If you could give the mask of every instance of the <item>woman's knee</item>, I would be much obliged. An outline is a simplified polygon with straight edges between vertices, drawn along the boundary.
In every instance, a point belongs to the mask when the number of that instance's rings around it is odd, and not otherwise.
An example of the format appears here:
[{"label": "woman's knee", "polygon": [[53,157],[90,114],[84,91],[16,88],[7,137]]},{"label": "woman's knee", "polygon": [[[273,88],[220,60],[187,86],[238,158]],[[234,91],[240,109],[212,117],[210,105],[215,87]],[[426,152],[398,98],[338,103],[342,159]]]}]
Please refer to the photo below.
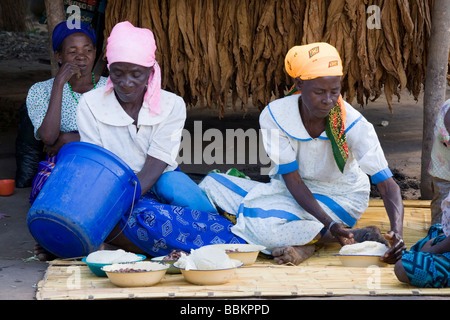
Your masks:
[{"label": "woman's knee", "polygon": [[404,283],[408,283],[410,282],[405,269],[404,268],[403,264],[401,259],[397,261],[397,262],[395,265],[394,270],[396,277],[397,275],[398,280]]},{"label": "woman's knee", "polygon": [[208,212],[216,212],[216,210],[207,197],[194,181],[184,173],[176,171],[164,173],[156,183],[153,190],[156,194],[168,204],[177,206],[186,207],[196,210]]}]

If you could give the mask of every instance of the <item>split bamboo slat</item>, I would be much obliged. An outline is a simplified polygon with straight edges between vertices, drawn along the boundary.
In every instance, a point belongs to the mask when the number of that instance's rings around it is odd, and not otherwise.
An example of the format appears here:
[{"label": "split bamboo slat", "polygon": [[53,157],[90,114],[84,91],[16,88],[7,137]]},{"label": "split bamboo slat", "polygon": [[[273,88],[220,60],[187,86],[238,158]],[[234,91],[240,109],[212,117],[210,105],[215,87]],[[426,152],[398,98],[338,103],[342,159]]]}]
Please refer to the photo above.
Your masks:
[{"label": "split bamboo slat", "polygon": [[127,20],[137,26],[149,28],[154,32],[158,48],[157,59],[162,68],[163,87],[183,97],[188,104],[209,108],[216,105],[220,119],[225,115],[227,108],[237,109],[239,105],[245,114],[251,104],[261,109],[275,98],[281,98],[294,83],[284,71],[284,58],[289,49],[295,45],[324,41],[334,45],[341,54],[344,66],[343,91],[344,98],[351,104],[355,99],[359,105],[365,105],[369,99],[375,100],[385,93],[389,107],[393,112],[393,98],[406,89],[417,99],[424,83],[431,26],[431,10],[434,0],[405,0],[401,1],[375,0],[229,0],[225,1],[217,0],[109,0],[106,12],[105,39],[116,23]]},{"label": "split bamboo slat", "polygon": [[[192,285],[185,281],[182,275],[167,274],[160,283],[152,287],[132,288],[120,288],[115,286],[106,278],[100,278],[93,275],[85,264],[79,261],[66,261],[58,260],[51,262],[43,280],[39,282],[36,298],[40,300],[86,300],[145,299],[192,298],[225,298],[278,297],[289,298],[347,296],[450,296],[450,288],[442,289],[423,289],[400,283],[395,276],[393,266],[378,268],[353,268],[343,267],[337,255],[340,245],[331,244],[318,249],[314,256],[298,266],[276,265],[266,257],[260,256],[254,265],[237,269],[235,278],[223,285],[213,286],[202,286]],[[405,206],[404,238],[408,248],[426,235],[429,226],[430,210],[427,203],[414,202],[417,206]],[[383,232],[390,230],[385,208],[371,205],[355,227],[378,225]]]}]

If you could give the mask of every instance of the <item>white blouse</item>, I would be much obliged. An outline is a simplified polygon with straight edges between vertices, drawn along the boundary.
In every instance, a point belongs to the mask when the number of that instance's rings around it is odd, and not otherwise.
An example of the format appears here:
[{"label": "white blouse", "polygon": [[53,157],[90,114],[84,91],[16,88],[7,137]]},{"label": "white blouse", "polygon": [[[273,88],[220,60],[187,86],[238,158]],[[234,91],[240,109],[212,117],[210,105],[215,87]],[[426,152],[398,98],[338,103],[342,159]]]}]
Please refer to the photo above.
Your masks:
[{"label": "white blouse", "polygon": [[450,133],[447,131],[444,120],[447,113],[450,108],[450,100],[447,100],[443,106],[438,114],[436,119],[436,123],[434,129],[434,139],[431,154],[431,160],[429,168],[429,172],[431,176],[441,179],[445,180],[450,181]]},{"label": "white blouse", "polygon": [[[41,140],[38,131],[47,113],[54,82],[54,78],[34,84],[30,89],[28,93],[26,102],[29,116],[34,128],[35,138]],[[78,128],[76,120],[77,106],[82,94],[75,92],[72,93],[67,82],[63,88],[60,131],[65,132],[71,132],[78,131]],[[107,84],[107,77],[101,77],[99,81],[96,85],[96,88],[103,87]]]},{"label": "white blouse", "polygon": [[165,171],[174,171],[178,166],[176,160],[180,147],[182,132],[186,118],[186,107],[182,98],[172,93],[162,90],[161,95],[161,114],[157,116],[151,116],[148,105],[144,102],[139,114],[137,126],[133,124],[134,120],[125,112],[115,96],[114,91],[105,94],[105,88],[100,88],[83,95],[79,103],[77,120],[81,141],[98,145],[114,153],[126,163],[136,173],[141,172],[148,155],[169,164]]},{"label": "white blouse", "polygon": [[325,212],[335,221],[353,227],[366,209],[369,201],[370,187],[368,175],[370,175],[373,183],[379,183],[392,176],[382,150],[373,126],[358,112],[348,104],[345,105],[347,113],[346,122],[346,133],[349,152],[349,158],[342,174],[333,157],[331,143],[324,131],[317,139],[311,138],[304,126],[299,112],[298,95],[284,98],[270,103],[261,114],[260,121],[264,145],[269,156],[276,165],[271,174],[272,178],[270,183],[252,183],[244,179],[218,174],[210,174],[200,183],[200,187],[215,204],[238,217],[236,225],[231,229],[234,234],[243,238],[249,243],[266,246],[265,254],[276,248],[295,245],[304,245],[311,242],[325,226],[299,205],[286,186],[282,178],[283,174],[298,171],[305,183]]},{"label": "white blouse", "polygon": [[260,125],[263,132],[264,145],[269,156],[276,165],[272,174],[284,174],[298,170],[303,179],[313,181],[319,181],[324,183],[349,182],[350,177],[356,173],[370,175],[374,184],[381,182],[392,176],[376,133],[372,125],[356,110],[349,104],[345,103],[346,113],[346,134],[349,152],[349,158],[342,174],[339,169],[333,156],[332,147],[325,131],[316,139],[311,138],[303,124],[298,106],[299,95],[294,95],[272,102],[265,108],[260,117]]}]

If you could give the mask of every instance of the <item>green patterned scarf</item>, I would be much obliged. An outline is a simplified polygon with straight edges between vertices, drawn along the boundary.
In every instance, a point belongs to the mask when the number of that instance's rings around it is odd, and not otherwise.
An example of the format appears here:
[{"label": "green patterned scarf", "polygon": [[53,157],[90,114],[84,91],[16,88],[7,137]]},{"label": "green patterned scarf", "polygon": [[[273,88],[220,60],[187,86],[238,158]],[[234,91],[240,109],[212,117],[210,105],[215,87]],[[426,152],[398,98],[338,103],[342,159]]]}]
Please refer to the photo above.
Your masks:
[{"label": "green patterned scarf", "polygon": [[[330,140],[332,147],[333,155],[339,170],[343,173],[349,155],[347,142],[346,138],[345,127],[346,114],[345,105],[341,95],[336,105],[330,112],[327,121],[326,128],[326,132],[327,136]],[[294,86],[289,92],[286,96],[288,96],[301,93]]]},{"label": "green patterned scarf", "polygon": [[338,102],[334,108],[330,112],[327,121],[326,129],[326,133],[331,142],[334,157],[339,170],[343,173],[349,154],[348,149],[345,130],[345,124],[346,112],[344,103],[342,97],[339,97]]}]

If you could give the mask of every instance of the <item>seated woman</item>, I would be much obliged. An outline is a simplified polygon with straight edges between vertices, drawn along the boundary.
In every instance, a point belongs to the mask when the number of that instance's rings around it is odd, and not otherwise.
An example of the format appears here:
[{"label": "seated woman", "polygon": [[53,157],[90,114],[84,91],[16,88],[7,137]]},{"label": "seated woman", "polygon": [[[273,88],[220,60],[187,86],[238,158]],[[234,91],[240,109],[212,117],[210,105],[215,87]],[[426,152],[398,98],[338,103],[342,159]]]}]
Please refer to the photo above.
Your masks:
[{"label": "seated woman", "polygon": [[38,173],[33,181],[30,203],[33,203],[48,177],[55,164],[57,153],[64,144],[80,140],[76,119],[77,108],[79,100],[82,94],[98,87],[105,86],[107,78],[101,77],[92,72],[94,66],[96,54],[96,39],[94,30],[83,22],[80,29],[68,27],[66,22],[62,22],[55,27],[53,32],[52,43],[56,58],[60,66],[59,70],[55,78],[34,84],[29,91],[26,102],[29,116],[33,125],[36,139],[42,140],[45,146],[46,160],[40,163]]},{"label": "seated woman", "polygon": [[397,262],[394,269],[397,277],[400,281],[419,287],[440,288],[450,287],[450,193],[442,203],[442,224],[437,224],[431,227],[426,237],[413,246],[410,250],[403,253],[402,259]]},{"label": "seated woman", "polygon": [[121,222],[111,234],[107,242],[129,251],[146,253],[153,256],[168,255],[173,249],[188,251],[208,244],[242,242],[244,241],[230,232],[231,222],[220,216],[208,199],[198,187],[188,176],[177,170],[178,166],[176,160],[181,143],[182,131],[186,118],[186,107],[182,98],[161,89],[161,70],[155,58],[156,46],[153,34],[150,30],[134,27],[130,22],[121,22],[114,27],[108,40],[107,53],[108,67],[111,72],[106,87],[84,94],[80,102],[78,116],[78,124],[81,141],[98,145],[112,152],[122,159],[137,174],[142,190],[142,198],[135,206],[131,215],[124,216]]},{"label": "seated woman", "polygon": [[289,263],[298,264],[314,254],[314,242],[337,241],[342,245],[369,240],[385,242],[377,226],[349,231],[343,227],[353,227],[368,206],[370,190],[368,174],[381,192],[392,229],[385,236],[392,246],[382,259],[389,263],[395,263],[401,256],[401,252],[405,247],[402,239],[403,225],[403,205],[399,188],[393,179],[373,126],[356,110],[341,98],[342,62],[336,49],[325,42],[293,47],[286,56],[286,71],[294,78],[296,88],[302,95],[291,95],[270,103],[261,114],[260,123],[266,151],[276,166],[272,172],[272,180],[269,184],[251,182],[219,174],[210,174],[200,183],[200,187],[216,205],[226,211],[237,215],[237,223],[231,231],[250,243],[264,245],[278,263]]},{"label": "seated woman", "polygon": [[[96,54],[96,39],[94,30],[89,26],[83,23],[80,24],[80,29],[68,28],[67,22],[62,22],[55,27],[53,32],[52,43],[56,58],[59,64],[60,68],[55,78],[34,84],[29,90],[26,102],[29,116],[34,128],[35,138],[43,141],[46,160],[39,163],[38,172],[33,180],[29,203],[33,203],[54,167],[56,162],[56,156],[62,146],[68,143],[80,140],[76,119],[78,103],[82,94],[89,91],[106,85],[107,78],[101,77],[92,72],[94,66]],[[52,257],[37,243],[34,250],[37,257],[41,260],[47,260]]]}]

